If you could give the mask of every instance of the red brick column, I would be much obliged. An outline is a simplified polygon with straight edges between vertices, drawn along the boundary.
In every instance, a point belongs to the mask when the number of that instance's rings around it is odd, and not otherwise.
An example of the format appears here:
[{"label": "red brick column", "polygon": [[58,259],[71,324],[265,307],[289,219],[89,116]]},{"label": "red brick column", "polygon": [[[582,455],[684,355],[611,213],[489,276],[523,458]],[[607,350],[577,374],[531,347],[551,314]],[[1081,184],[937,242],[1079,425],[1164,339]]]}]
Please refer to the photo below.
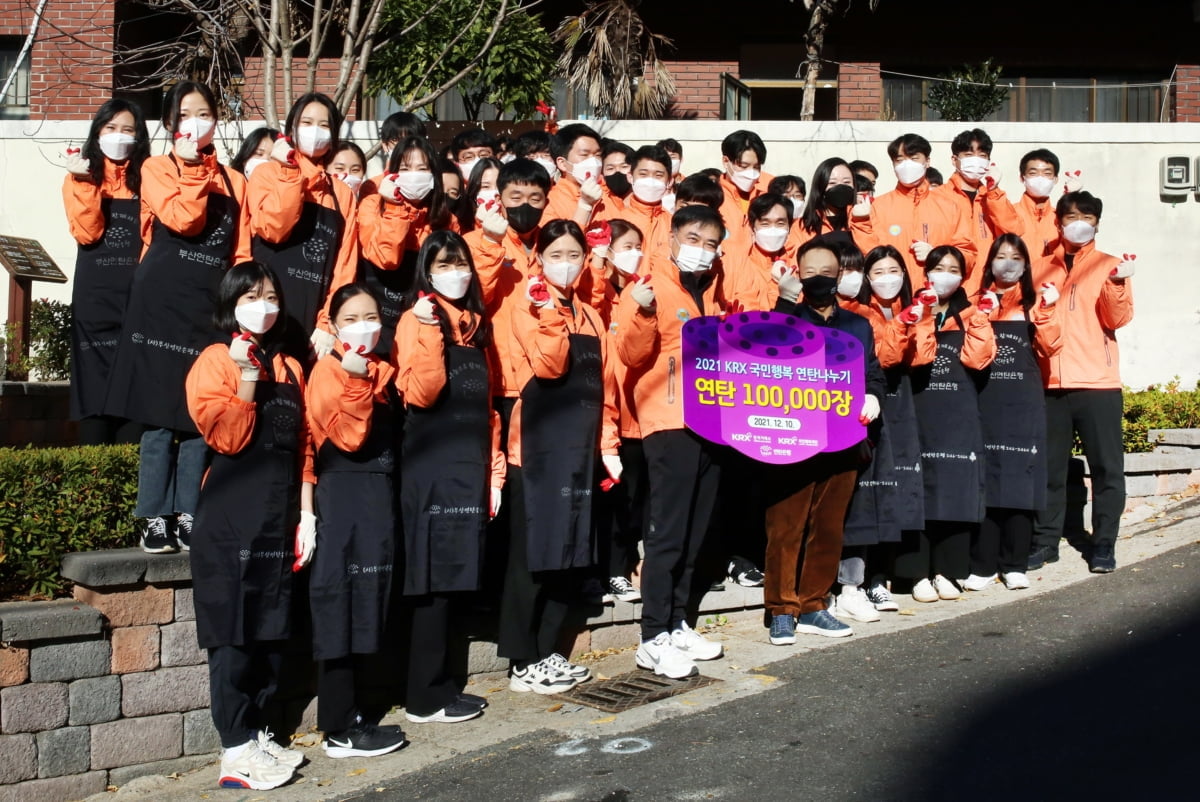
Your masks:
[{"label": "red brick column", "polygon": [[721,74],[728,73],[737,77],[739,72],[738,61],[663,61],[675,80],[676,91],[671,110],[673,118],[719,119],[721,111]]},{"label": "red brick column", "polygon": [[1200,122],[1200,65],[1179,65],[1176,70],[1175,78],[1173,111],[1174,109],[1173,122]]},{"label": "red brick column", "polygon": [[883,95],[883,89],[879,62],[870,63],[847,63],[839,65],[838,80],[838,120],[875,120],[879,118]]}]

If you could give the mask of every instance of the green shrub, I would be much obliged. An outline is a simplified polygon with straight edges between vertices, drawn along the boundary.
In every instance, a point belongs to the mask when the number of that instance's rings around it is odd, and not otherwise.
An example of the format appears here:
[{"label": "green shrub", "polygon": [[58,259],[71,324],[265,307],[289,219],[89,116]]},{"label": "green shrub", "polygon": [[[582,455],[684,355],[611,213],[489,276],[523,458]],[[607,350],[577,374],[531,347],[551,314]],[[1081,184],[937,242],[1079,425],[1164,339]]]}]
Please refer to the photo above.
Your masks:
[{"label": "green shrub", "polygon": [[1148,442],[1148,431],[1152,429],[1200,428],[1200,388],[1192,390],[1181,390],[1179,377],[1175,377],[1172,381],[1162,387],[1152,386],[1142,391],[1132,391],[1126,388],[1124,396],[1123,440],[1126,453],[1145,452],[1153,451],[1156,444]]},{"label": "green shrub", "polygon": [[65,553],[132,546],[135,542],[133,510],[137,496],[138,447],[134,445],[44,449],[0,449],[0,600],[17,596],[54,596],[63,593],[69,585],[59,574],[61,560]]},{"label": "green shrub", "polygon": [[[32,378],[39,381],[64,381],[70,379],[72,312],[70,304],[44,298],[35,300],[31,304],[29,328],[27,335],[30,355],[17,357],[8,365],[7,378],[16,381],[23,381]],[[9,323],[5,330],[5,354],[14,354],[19,323]]]}]

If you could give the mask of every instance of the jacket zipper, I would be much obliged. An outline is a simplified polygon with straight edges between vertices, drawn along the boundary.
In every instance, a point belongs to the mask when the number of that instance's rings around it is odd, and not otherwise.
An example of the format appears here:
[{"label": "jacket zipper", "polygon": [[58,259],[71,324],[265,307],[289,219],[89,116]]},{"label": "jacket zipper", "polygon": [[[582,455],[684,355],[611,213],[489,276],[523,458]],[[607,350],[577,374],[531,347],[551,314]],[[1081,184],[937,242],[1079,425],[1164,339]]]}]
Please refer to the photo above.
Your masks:
[{"label": "jacket zipper", "polygon": [[1070,294],[1069,311],[1075,311],[1075,305],[1077,285],[1072,285]]},{"label": "jacket zipper", "polygon": [[1112,367],[1112,362],[1110,346],[1109,341],[1106,335],[1104,343],[1104,347],[1106,358],[1106,364],[1108,367]]},{"label": "jacket zipper", "polygon": [[675,400],[675,390],[674,385],[675,381],[676,359],[673,355],[668,359],[668,381],[667,396],[668,404],[674,404]]}]

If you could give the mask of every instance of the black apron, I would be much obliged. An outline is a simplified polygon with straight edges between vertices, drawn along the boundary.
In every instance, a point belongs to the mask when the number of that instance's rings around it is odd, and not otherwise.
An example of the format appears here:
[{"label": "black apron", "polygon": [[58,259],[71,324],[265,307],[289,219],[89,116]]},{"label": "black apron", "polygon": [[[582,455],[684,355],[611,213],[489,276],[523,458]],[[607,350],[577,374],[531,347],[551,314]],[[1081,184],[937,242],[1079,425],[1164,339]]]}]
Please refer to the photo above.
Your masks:
[{"label": "black apron", "polygon": [[924,528],[925,516],[921,448],[912,389],[912,380],[905,366],[898,366],[884,370],[887,383],[887,390],[882,406],[884,426],[882,437],[888,441],[893,461],[893,475],[898,485],[893,516],[899,529],[918,531]]},{"label": "black apron", "polygon": [[140,233],[140,200],[105,198],[100,201],[105,224],[104,236],[96,243],[79,246],[73,279],[72,298],[71,381],[70,396],[71,417],[75,420],[103,414],[111,369],[115,360],[127,304],[142,245]]},{"label": "black apron", "polygon": [[[364,258],[359,261],[359,271],[362,281],[374,289],[380,301],[380,320],[382,327],[380,338],[374,353],[386,358],[390,355],[399,320],[405,308],[404,299],[411,290],[415,279],[418,251],[406,248],[402,252],[399,264],[386,269]],[[388,203],[383,198],[377,197],[367,202]],[[382,214],[379,219],[383,225]]]},{"label": "black apron", "polygon": [[936,332],[937,354],[934,364],[913,370],[913,395],[922,452],[922,469],[926,521],[980,522],[985,515],[985,459],[976,383],[959,359],[965,335],[961,330]]},{"label": "black apron", "polygon": [[490,511],[491,440],[489,380],[486,355],[480,348],[446,345],[447,383],[436,403],[428,409],[409,405],[405,421],[400,492],[405,549],[405,595],[477,590],[480,586],[484,549],[484,538]]},{"label": "black apron", "polygon": [[597,558],[591,512],[604,393],[601,349],[598,332],[591,334],[570,334],[570,363],[564,376],[549,381],[533,377],[521,391],[521,467],[525,500],[528,567],[530,571],[562,570],[593,565]]},{"label": "black apron", "polygon": [[271,243],[258,236],[253,237],[252,250],[255,260],[272,268],[280,280],[286,313],[283,352],[307,366],[312,364],[310,337],[329,291],[345,225],[336,194],[327,175],[327,192],[333,201],[333,209],[312,201],[304,201],[299,220],[284,243]]},{"label": "black apron", "polygon": [[998,350],[997,358],[982,375],[979,404],[986,455],[987,505],[995,507],[1038,511],[1045,507],[1047,478],[1045,402],[1041,376],[1033,346],[1032,324],[1026,321],[993,321]]},{"label": "black apron", "polygon": [[205,228],[195,237],[183,237],[155,219],[150,245],[135,273],[117,355],[111,373],[104,413],[153,427],[191,433],[197,432],[186,407],[185,379],[200,351],[213,343],[226,340],[232,333],[214,331],[213,318],[219,284],[232,259],[240,210],[224,166],[217,165],[229,194],[208,193]]},{"label": "black apron", "polygon": [[895,473],[889,431],[881,416],[867,428],[867,439],[858,446],[860,457],[867,462],[860,466],[853,495],[848,506],[843,532],[843,546],[862,546],[899,539],[900,529],[896,519],[896,506],[899,495],[898,481]]},{"label": "black apron", "polygon": [[371,654],[380,651],[387,618],[395,556],[395,519],[392,475],[395,467],[393,406],[376,402],[367,439],[359,450],[348,454],[326,440],[317,456],[318,483],[315,491],[319,522],[317,546],[309,573],[309,594],[312,623],[314,660],[329,660],[353,654]]},{"label": "black apron", "polygon": [[300,432],[305,424],[301,393],[289,368],[289,384],[260,378],[254,391],[257,416],[251,443],[236,455],[215,454],[199,498],[190,553],[199,647],[206,648],[228,645],[244,646],[257,641],[286,639],[290,634],[290,610],[295,531],[298,524],[302,458]]}]

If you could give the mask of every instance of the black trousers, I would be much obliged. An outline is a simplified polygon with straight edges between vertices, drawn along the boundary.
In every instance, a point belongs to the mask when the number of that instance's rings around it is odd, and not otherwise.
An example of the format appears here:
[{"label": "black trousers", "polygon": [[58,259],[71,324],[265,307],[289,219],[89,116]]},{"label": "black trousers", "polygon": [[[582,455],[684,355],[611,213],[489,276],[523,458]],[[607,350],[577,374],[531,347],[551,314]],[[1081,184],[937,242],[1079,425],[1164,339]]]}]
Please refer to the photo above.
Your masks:
[{"label": "black trousers", "polygon": [[621,480],[610,492],[593,494],[593,500],[599,551],[598,573],[606,580],[618,576],[628,577],[638,560],[638,544],[643,538],[646,519],[645,511],[648,492],[645,458],[641,439],[622,438],[620,452],[623,469]]},{"label": "black trousers", "polygon": [[530,571],[528,565],[523,478],[520,467],[509,465],[506,484],[509,489],[512,522],[507,566],[501,602],[498,636],[498,655],[511,660],[519,666],[544,659],[556,651],[558,637],[568,614],[579,571]]},{"label": "black trousers", "polygon": [[1033,532],[1034,513],[1028,510],[987,507],[985,520],[981,524],[971,546],[971,573],[980,576],[989,576],[997,573],[1024,572],[1027,567]]},{"label": "black trousers", "polygon": [[969,574],[970,548],[972,531],[977,528],[977,524],[957,521],[927,521],[924,531],[904,531],[896,552],[895,565],[895,576],[915,580],[930,579],[939,574],[952,579],[965,579]]},{"label": "black trousers", "polygon": [[[502,491],[502,502],[499,514],[488,523],[484,545],[484,563],[481,578],[481,597],[490,605],[495,603],[502,595],[511,533],[511,522],[512,500],[511,480],[507,480]],[[500,448],[507,450],[509,425],[516,398],[504,397],[493,397],[493,407],[499,414],[501,425]]]},{"label": "black trousers", "polygon": [[698,601],[707,585],[695,582],[695,564],[709,529],[720,480],[720,470],[716,457],[718,448],[687,430],[670,430],[652,434],[643,439],[650,490],[650,524],[645,534],[641,591],[643,604],[641,630],[642,640],[649,640],[687,620],[694,599]]},{"label": "black trousers", "polygon": [[265,641],[242,646],[226,645],[208,649],[211,715],[224,748],[239,746],[255,736],[256,731],[267,727],[261,713],[276,691],[283,661],[283,642]]},{"label": "black trousers", "polygon": [[408,712],[420,716],[430,715],[453,703],[457,697],[459,689],[447,666],[450,599],[441,593],[405,598],[410,613],[411,633],[409,646],[406,706]]},{"label": "black trousers", "polygon": [[343,657],[318,662],[318,701],[317,718],[318,728],[327,733],[339,733],[354,725],[358,713],[356,683],[358,674],[355,669],[354,656],[348,655]]},{"label": "black trousers", "polygon": [[1034,545],[1057,551],[1066,519],[1068,466],[1075,433],[1079,435],[1091,475],[1092,497],[1092,537],[1095,544],[1115,544],[1126,499],[1122,429],[1123,402],[1121,389],[1099,389],[1095,390],[1055,390],[1046,392],[1047,440],[1047,462],[1048,474],[1046,508],[1037,514],[1033,537]]},{"label": "black trousers", "polygon": [[706,574],[711,580],[725,576],[729,560],[736,556],[749,561],[761,569],[765,563],[767,546],[766,513],[768,502],[765,488],[767,472],[763,465],[736,451],[728,450],[722,457],[722,468],[715,515],[720,533],[712,559],[719,561],[716,571]]},{"label": "black trousers", "polygon": [[111,416],[98,415],[82,418],[78,423],[78,444],[82,446],[139,443],[143,429],[142,424]]}]

